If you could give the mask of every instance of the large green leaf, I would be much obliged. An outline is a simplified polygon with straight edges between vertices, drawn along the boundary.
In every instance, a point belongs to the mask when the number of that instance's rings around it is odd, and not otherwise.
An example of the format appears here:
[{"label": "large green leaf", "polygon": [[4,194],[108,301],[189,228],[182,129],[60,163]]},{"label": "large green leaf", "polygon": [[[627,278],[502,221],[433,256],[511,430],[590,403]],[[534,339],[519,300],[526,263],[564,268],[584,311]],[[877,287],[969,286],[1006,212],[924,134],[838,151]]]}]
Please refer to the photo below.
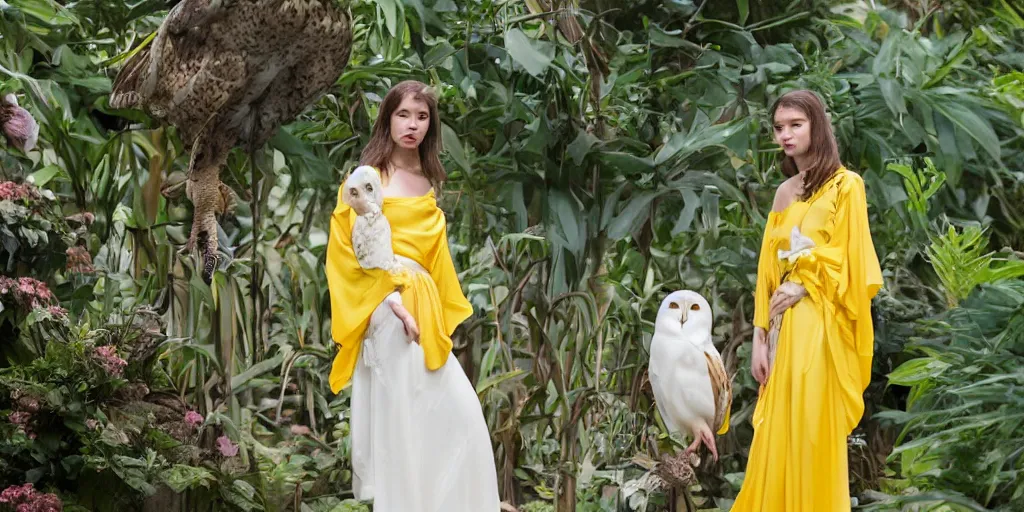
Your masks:
[{"label": "large green leaf", "polygon": [[974,112],[953,99],[949,98],[933,102],[935,110],[968,134],[977,141],[994,160],[1001,161],[1001,152],[999,138],[989,123],[981,118]]},{"label": "large green leaf", "polygon": [[713,146],[722,145],[731,137],[747,126],[745,120],[735,120],[729,122],[696,129],[689,132],[676,132],[669,140],[654,156],[654,165],[660,165],[672,159],[683,159],[703,149]]},{"label": "large green leaf", "polygon": [[923,381],[934,377],[949,368],[950,364],[934,358],[921,358],[905,362],[889,374],[889,382],[896,385],[909,386],[917,384]]},{"label": "large green leaf", "polygon": [[521,65],[533,76],[538,77],[543,74],[553,59],[555,47],[552,43],[531,38],[518,28],[511,28],[505,34],[505,49],[513,59]]},{"label": "large green leaf", "polygon": [[472,171],[471,166],[466,156],[461,140],[452,128],[447,123],[442,123],[442,142],[445,149],[455,162],[469,175]]},{"label": "large green leaf", "polygon": [[643,192],[633,197],[632,197],[623,209],[611,222],[608,228],[607,234],[610,239],[616,240],[624,237],[639,227],[640,224],[646,220],[650,213],[650,206],[655,197],[660,194],[653,192]]}]

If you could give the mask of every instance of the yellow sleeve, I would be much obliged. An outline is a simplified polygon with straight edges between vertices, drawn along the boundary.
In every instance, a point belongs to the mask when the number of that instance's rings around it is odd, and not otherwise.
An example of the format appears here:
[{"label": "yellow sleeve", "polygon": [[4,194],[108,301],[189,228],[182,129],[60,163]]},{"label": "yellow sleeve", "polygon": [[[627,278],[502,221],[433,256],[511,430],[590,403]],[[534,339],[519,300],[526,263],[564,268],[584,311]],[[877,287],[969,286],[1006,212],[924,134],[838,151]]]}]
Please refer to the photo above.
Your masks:
[{"label": "yellow sleeve", "polygon": [[863,179],[853,172],[846,173],[836,202],[835,227],[829,244],[813,248],[810,253],[798,259],[791,274],[791,279],[804,285],[812,298],[816,296],[835,305],[852,324],[847,341],[860,357],[861,388],[866,387],[870,380],[871,364],[874,348],[873,326],[871,316],[871,301],[883,284],[880,267],[869,229],[866,195]]},{"label": "yellow sleeve", "polygon": [[472,306],[464,294],[455,268],[448,244],[447,227],[445,227],[439,240],[432,267],[430,273],[436,285],[441,301],[445,331],[449,336],[453,333],[457,326],[471,316],[473,312]]},{"label": "yellow sleeve", "polygon": [[757,280],[755,292],[755,305],[753,326],[769,330],[769,305],[771,296],[779,283],[779,273],[776,259],[770,253],[769,235],[774,219],[774,213],[770,213],[765,228],[760,251],[757,269]]},{"label": "yellow sleeve", "polygon": [[358,263],[351,243],[352,213],[350,208],[342,202],[340,187],[337,206],[332,214],[325,266],[325,270],[331,301],[332,338],[339,347],[339,351],[333,363],[329,379],[332,391],[336,393],[349,381],[354,370],[362,339],[373,311],[391,293],[405,284],[404,275],[392,275],[381,269],[364,270]]}]

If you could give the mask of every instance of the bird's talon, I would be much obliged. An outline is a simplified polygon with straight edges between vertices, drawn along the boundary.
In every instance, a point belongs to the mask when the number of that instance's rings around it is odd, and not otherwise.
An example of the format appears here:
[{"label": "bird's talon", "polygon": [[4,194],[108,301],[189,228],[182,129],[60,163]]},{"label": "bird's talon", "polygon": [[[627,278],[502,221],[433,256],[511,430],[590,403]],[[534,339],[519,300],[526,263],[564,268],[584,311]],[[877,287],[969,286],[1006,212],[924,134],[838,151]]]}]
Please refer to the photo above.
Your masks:
[{"label": "bird's talon", "polygon": [[203,266],[202,277],[204,282],[208,285],[212,282],[212,275],[216,268],[218,259],[216,255],[207,253],[203,255]]}]

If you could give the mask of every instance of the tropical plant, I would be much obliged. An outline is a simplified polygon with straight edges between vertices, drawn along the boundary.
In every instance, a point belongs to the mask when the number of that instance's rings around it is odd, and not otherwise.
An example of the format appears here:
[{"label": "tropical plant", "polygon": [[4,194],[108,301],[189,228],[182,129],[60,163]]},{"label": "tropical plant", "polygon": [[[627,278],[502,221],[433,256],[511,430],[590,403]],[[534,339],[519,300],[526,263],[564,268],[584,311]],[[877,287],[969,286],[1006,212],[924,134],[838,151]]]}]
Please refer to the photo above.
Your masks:
[{"label": "tropical plant", "polygon": [[[0,328],[25,344],[9,371],[25,372],[98,333],[118,333],[128,381],[188,408],[204,419],[186,443],[137,426],[122,427],[129,444],[79,441],[125,501],[165,498],[180,509],[211,505],[250,510],[363,508],[350,500],[347,434],[348,390],[334,396],[325,381],[334,352],[322,265],[340,177],[354,166],[387,87],[410,76],[433,85],[441,98],[442,135],[449,178],[439,197],[449,216],[450,246],[475,315],[456,331],[454,353],[476,386],[492,433],[503,499],[523,510],[638,510],[667,503],[651,462],[679,447],[656,415],[645,374],[652,320],[662,294],[684,286],[706,295],[716,312],[715,340],[734,379],[733,429],[720,440],[721,464],[702,472],[692,500],[704,508],[727,508],[741,481],[757,389],[748,368],[756,254],[775,185],[777,149],[769,142],[767,107],[782,91],[812,87],[827,100],[845,162],[866,178],[873,235],[887,283],[875,302],[876,358],[865,418],[851,440],[853,492],[884,489],[902,500],[945,500],[911,491],[950,490],[993,509],[1014,503],[1012,452],[999,452],[995,425],[957,435],[989,458],[972,477],[987,496],[956,483],[953,439],[930,425],[956,426],[968,416],[934,416],[909,422],[902,437],[885,410],[921,415],[946,404],[928,390],[949,388],[946,372],[971,382],[969,357],[939,328],[972,318],[977,297],[1015,284],[985,284],[996,277],[1011,278],[1024,243],[1024,167],[1019,8],[1009,2],[877,2],[692,2],[688,0],[490,2],[362,0],[350,2],[354,42],[351,65],[328,92],[254,156],[233,154],[221,177],[240,195],[236,210],[221,222],[220,244],[232,259],[206,286],[178,248],[187,240],[190,215],[182,195],[187,158],[174,129],[153,129],[142,114],[108,109],[109,78],[166,14],[164,4],[8,0],[0,5],[0,93],[14,92],[41,124],[40,146],[29,153],[0,148],[0,179],[33,184],[53,199],[17,206],[19,251],[6,277],[38,279],[72,319],[63,324],[5,294]],[[91,482],[46,476],[36,487],[104,511],[113,505],[85,492]],[[913,388],[893,382],[922,354],[951,366]],[[182,463],[173,452],[192,446],[211,456],[211,464]],[[985,400],[964,409],[991,417],[1009,412]],[[26,248],[43,240],[19,233],[24,225],[56,245],[32,254]],[[97,403],[96,414],[114,417],[121,404]],[[135,345],[147,346],[146,364],[132,365]],[[23,485],[23,467],[9,477],[0,484]],[[927,447],[899,448],[932,435]],[[921,339],[939,339],[921,353]]]}]

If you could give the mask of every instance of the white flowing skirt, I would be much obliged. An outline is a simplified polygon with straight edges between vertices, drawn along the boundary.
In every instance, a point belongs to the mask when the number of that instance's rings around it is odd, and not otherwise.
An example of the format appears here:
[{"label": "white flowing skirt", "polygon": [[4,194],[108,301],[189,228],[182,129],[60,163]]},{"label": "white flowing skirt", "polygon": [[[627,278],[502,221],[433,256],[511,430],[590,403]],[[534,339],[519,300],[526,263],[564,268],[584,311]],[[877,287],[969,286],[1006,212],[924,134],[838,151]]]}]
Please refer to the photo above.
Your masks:
[{"label": "white flowing skirt", "polygon": [[[497,512],[500,507],[494,458],[488,430],[476,392],[457,360],[450,356],[443,367],[435,371],[426,369],[422,347],[406,337],[403,324],[384,301],[373,313],[352,378],[351,441],[354,493],[358,500],[373,500],[373,512]],[[399,258],[408,268],[423,272],[423,268],[411,260]]]}]

